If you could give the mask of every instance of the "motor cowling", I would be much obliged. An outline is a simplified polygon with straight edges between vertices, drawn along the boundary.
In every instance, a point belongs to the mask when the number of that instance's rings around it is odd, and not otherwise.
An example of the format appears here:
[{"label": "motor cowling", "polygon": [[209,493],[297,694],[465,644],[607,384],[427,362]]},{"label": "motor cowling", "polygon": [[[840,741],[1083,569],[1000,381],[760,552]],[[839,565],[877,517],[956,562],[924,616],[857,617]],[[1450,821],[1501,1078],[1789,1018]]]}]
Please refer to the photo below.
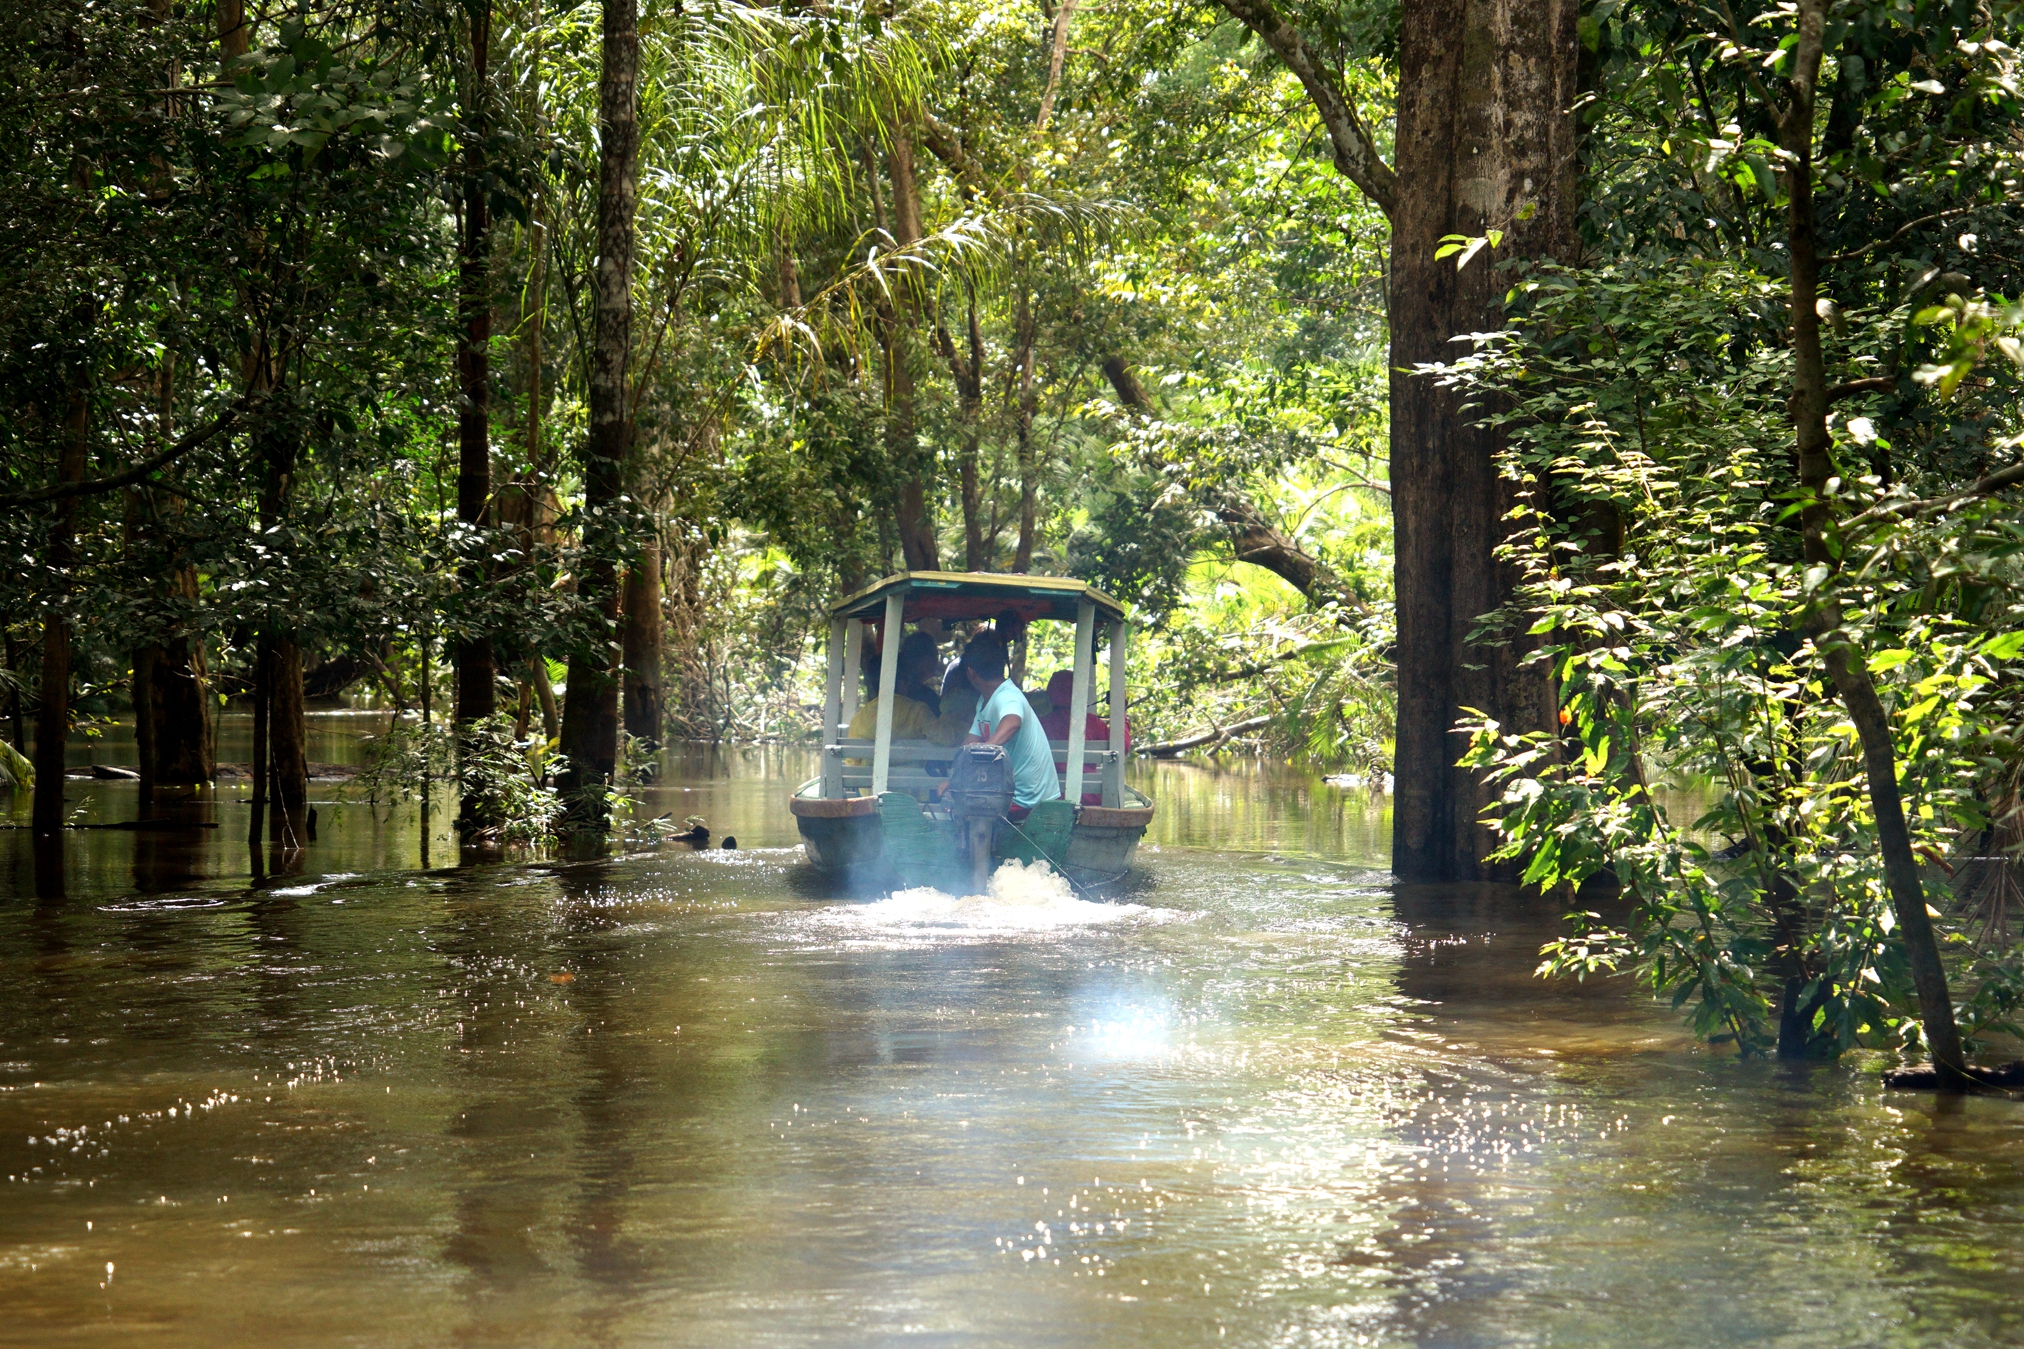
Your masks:
[{"label": "motor cowling", "polygon": [[973,744],[960,747],[956,752],[945,797],[949,803],[953,817],[960,819],[995,819],[1006,815],[1012,802],[1012,772],[1004,748],[997,745]]}]

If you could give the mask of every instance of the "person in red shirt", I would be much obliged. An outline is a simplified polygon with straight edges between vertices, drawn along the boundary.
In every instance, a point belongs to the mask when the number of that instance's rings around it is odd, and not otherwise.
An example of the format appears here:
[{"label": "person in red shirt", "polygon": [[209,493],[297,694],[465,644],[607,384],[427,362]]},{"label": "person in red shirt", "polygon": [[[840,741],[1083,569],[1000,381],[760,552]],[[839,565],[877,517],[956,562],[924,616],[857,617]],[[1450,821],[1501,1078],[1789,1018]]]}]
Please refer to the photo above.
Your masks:
[{"label": "person in red shirt", "polygon": [[[1050,741],[1067,741],[1069,736],[1073,678],[1072,670],[1057,671],[1050,679],[1046,691],[1053,705],[1053,711],[1040,717],[1041,726]],[[1085,741],[1107,745],[1111,729],[1107,720],[1091,712],[1085,714]],[[1085,790],[1083,804],[1101,804],[1101,793]],[[1085,764],[1085,777],[1100,772],[1100,764],[1094,760]],[[1127,720],[1124,748],[1128,751],[1132,740],[1131,729]]]},{"label": "person in red shirt", "polygon": [[[1049,680],[1046,691],[1053,710],[1039,719],[1050,740],[1066,741],[1069,737],[1073,676],[1072,671],[1062,670],[1055,673]],[[1110,733],[1108,720],[1089,711],[1085,716],[1085,740],[1093,742],[1107,742]],[[1125,747],[1128,751],[1131,743],[1131,730],[1127,722]]]}]

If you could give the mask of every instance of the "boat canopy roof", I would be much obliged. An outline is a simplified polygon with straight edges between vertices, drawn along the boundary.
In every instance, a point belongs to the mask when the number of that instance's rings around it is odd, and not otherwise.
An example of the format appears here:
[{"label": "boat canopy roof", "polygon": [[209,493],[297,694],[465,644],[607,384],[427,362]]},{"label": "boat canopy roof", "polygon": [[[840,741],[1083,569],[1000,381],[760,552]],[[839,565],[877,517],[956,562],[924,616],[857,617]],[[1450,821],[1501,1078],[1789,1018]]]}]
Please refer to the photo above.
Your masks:
[{"label": "boat canopy roof", "polygon": [[931,618],[946,621],[993,620],[1009,608],[1028,621],[1051,620],[1075,622],[1080,601],[1091,601],[1100,620],[1121,621],[1128,617],[1121,602],[1076,579],[994,573],[917,571],[897,573],[852,593],[832,606],[833,617],[872,620],[883,618],[886,599],[895,593],[903,594],[903,619],[909,623]]}]

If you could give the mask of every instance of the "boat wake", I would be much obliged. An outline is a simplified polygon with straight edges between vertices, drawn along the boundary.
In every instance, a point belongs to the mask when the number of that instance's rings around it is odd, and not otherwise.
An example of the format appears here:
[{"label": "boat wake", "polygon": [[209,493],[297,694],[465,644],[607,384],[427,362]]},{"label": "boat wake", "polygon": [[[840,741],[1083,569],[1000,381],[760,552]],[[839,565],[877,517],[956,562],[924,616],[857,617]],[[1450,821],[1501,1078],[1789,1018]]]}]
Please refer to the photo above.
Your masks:
[{"label": "boat wake", "polygon": [[907,889],[870,903],[830,908],[822,913],[827,923],[851,928],[864,935],[925,939],[1042,933],[1134,921],[1162,921],[1173,914],[1136,903],[1104,903],[1078,898],[1070,884],[1044,861],[1009,860],[998,866],[986,894],[958,896],[928,886]]}]

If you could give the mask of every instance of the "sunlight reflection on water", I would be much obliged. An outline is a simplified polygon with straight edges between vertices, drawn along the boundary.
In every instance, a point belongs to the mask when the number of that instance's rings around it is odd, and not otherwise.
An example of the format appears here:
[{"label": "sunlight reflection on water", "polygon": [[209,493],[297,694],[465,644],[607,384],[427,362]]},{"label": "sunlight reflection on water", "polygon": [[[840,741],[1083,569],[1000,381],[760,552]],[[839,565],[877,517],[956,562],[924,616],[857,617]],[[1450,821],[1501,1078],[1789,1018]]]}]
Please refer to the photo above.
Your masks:
[{"label": "sunlight reflection on water", "polygon": [[[1008,867],[986,895],[836,896],[802,865],[782,801],[805,758],[696,752],[657,791],[741,839],[738,852],[648,852],[613,861],[414,871],[419,820],[335,805],[300,875],[252,886],[229,791],[208,804],[229,826],[193,840],[95,833],[66,862],[67,898],[35,900],[17,838],[1,838],[0,1107],[0,1338],[11,1342],[614,1345],[1112,1344],[1371,1345],[1996,1345],[2023,1342],[2024,1119],[2009,1102],[1885,1098],[1867,1068],[1746,1065],[1692,1044],[1669,1015],[1616,984],[1545,985],[1530,973],[1559,912],[1489,887],[1395,888],[1381,872],[1384,804],[1291,769],[1137,768],[1163,811],[1138,884],[1113,902],[1083,899],[1048,874]],[[115,785],[75,784],[105,816],[126,808]]]}]

